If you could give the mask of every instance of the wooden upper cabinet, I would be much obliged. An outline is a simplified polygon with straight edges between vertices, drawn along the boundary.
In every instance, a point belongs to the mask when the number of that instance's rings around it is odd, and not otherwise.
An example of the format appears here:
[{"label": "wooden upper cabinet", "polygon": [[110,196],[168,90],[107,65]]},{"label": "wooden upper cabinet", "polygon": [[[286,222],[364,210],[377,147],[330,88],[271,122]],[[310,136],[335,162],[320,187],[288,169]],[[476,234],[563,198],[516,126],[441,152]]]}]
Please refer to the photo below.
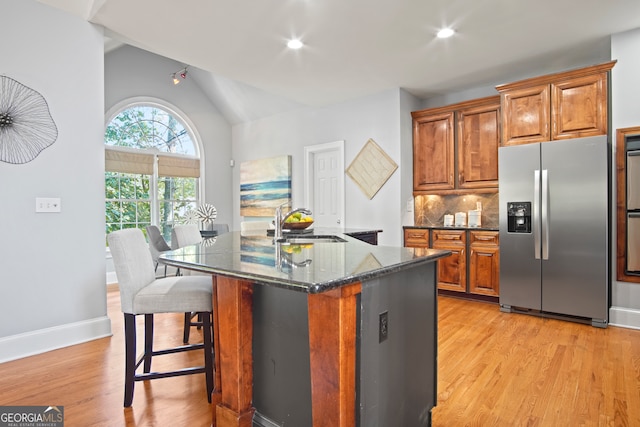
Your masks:
[{"label": "wooden upper cabinet", "polygon": [[552,139],[556,140],[570,138],[603,135],[607,133],[607,105],[608,101],[607,72],[597,74],[574,79],[551,85],[552,95]]},{"label": "wooden upper cabinet", "polygon": [[612,61],[607,63],[585,68],[529,79],[499,86],[495,88],[501,93],[502,117],[502,145],[514,145],[608,134],[608,74],[617,61]]},{"label": "wooden upper cabinet", "polygon": [[414,194],[452,194],[472,191],[491,192],[497,191],[498,181],[498,148],[500,140],[500,96],[492,96],[441,107],[412,112],[413,122],[413,152]]},{"label": "wooden upper cabinet", "polygon": [[447,112],[438,114],[414,117],[413,129],[414,133],[413,149],[414,177],[414,191],[427,191],[454,188],[454,112]]},{"label": "wooden upper cabinet", "polygon": [[479,188],[498,187],[498,158],[497,154],[500,141],[500,103],[496,96],[495,100],[484,105],[458,110],[456,114],[458,150],[458,188]]},{"label": "wooden upper cabinet", "polygon": [[549,122],[550,112],[550,87],[545,85],[518,89],[513,89],[502,94],[502,120],[503,126],[502,133],[504,138],[503,145],[516,145],[550,140]]}]

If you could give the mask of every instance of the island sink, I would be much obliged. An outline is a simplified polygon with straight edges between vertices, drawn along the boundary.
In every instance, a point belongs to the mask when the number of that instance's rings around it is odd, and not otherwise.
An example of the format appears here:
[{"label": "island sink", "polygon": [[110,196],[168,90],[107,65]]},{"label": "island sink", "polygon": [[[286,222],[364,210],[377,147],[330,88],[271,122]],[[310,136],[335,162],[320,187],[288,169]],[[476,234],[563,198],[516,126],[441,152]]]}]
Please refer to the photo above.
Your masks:
[{"label": "island sink", "polygon": [[332,235],[313,235],[311,236],[295,236],[287,237],[277,240],[278,243],[283,244],[288,244],[292,245],[295,244],[300,245],[304,244],[325,243],[344,243],[348,241],[338,236]]}]

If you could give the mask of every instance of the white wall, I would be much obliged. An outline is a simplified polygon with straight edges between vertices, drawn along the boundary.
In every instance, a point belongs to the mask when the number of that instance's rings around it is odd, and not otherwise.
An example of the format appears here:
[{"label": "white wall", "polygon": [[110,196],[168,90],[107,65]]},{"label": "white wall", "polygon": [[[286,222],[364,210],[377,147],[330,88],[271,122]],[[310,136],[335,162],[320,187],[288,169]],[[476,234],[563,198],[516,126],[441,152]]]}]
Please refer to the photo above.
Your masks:
[{"label": "white wall", "polygon": [[[0,362],[108,335],[112,332],[106,309],[104,247],[104,161],[102,135],[103,131],[103,42],[101,30],[82,20],[31,0],[0,0],[0,39],[4,40],[0,65],[0,74],[10,77],[37,91],[45,98],[58,129],[57,141],[32,161],[24,164],[0,163],[0,237]],[[62,212],[58,213],[35,213],[35,197],[61,197]]]},{"label": "white wall", "polygon": [[412,164],[403,164],[402,149],[411,144],[411,138],[407,139],[407,131],[401,133],[401,116],[408,113],[399,111],[401,90],[397,89],[322,108],[307,108],[233,126],[233,157],[236,163],[233,173],[234,220],[236,227],[241,219],[239,201],[239,179],[240,163],[244,161],[290,154],[292,158],[292,201],[294,207],[303,207],[305,201],[304,188],[304,163],[303,150],[305,146],[345,140],[345,168],[349,166],[370,137],[398,164],[398,168],[373,199],[369,200],[348,176],[345,180],[345,228],[382,229],[383,233],[379,234],[379,244],[402,246],[402,219],[400,213],[406,206],[401,187],[403,174],[411,173]]},{"label": "white wall", "polygon": [[[630,31],[613,35],[611,41],[611,49],[612,59],[617,59],[617,63],[612,70],[612,132],[615,139],[616,129],[640,126],[640,82],[638,77],[640,68],[640,29]],[[613,278],[612,301],[612,308],[610,312],[610,323],[628,326],[640,329],[640,284],[634,283],[616,282],[615,277],[615,255],[612,259]],[[615,209],[615,193],[612,205]],[[615,226],[613,232],[614,237],[616,233]],[[615,171],[615,161],[612,169]],[[615,150],[612,158],[615,159]],[[613,185],[614,191],[617,186]],[[615,149],[615,140],[613,144]],[[613,217],[615,222],[615,213]]]},{"label": "white wall", "polygon": [[131,98],[148,97],[164,100],[186,115],[193,125],[201,140],[204,149],[203,158],[205,165],[205,201],[214,205],[219,213],[215,222],[232,224],[232,190],[230,161],[231,157],[231,126],[205,95],[191,74],[177,86],[171,83],[170,75],[184,67],[183,64],[131,46],[124,46],[108,53],[105,57],[105,111],[109,111],[113,106]]}]

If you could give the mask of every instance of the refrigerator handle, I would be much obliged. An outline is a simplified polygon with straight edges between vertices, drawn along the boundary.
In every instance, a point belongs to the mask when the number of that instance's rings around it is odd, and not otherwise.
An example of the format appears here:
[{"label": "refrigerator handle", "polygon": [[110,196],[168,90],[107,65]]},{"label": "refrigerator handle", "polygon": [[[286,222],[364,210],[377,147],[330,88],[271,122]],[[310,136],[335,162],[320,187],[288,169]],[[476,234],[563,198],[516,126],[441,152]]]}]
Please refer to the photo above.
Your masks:
[{"label": "refrigerator handle", "polygon": [[549,260],[549,189],[548,170],[542,170],[542,186],[541,209],[541,233],[542,243],[541,247],[542,251],[542,260]]},{"label": "refrigerator handle", "polygon": [[533,210],[533,217],[532,230],[534,238],[534,253],[535,259],[540,259],[541,250],[540,233],[539,227],[540,221],[540,170],[535,169],[534,174],[534,187]]}]

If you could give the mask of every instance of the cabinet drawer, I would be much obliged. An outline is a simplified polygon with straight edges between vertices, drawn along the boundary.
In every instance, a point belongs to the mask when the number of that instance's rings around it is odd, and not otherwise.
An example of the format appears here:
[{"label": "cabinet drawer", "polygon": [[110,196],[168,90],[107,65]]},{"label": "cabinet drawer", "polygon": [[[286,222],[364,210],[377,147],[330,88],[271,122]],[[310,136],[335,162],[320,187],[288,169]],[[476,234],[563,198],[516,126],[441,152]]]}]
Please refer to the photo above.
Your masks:
[{"label": "cabinet drawer", "polygon": [[411,247],[415,246],[420,247],[429,247],[429,229],[404,229],[404,245],[407,247]]},{"label": "cabinet drawer", "polygon": [[466,239],[464,230],[433,230],[433,241],[434,247],[438,242],[442,243],[453,244],[465,245]]},{"label": "cabinet drawer", "polygon": [[479,245],[490,245],[495,246],[499,245],[499,233],[492,231],[470,231],[470,244]]}]

